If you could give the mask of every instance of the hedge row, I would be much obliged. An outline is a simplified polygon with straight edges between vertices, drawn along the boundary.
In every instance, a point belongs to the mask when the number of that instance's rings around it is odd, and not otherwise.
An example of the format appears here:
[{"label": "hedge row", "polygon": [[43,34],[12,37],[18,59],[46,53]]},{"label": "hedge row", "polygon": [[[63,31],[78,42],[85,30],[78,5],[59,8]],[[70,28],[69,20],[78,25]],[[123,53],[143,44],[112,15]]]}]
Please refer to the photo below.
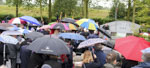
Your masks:
[{"label": "hedge row", "polygon": [[[106,19],[97,18],[93,18],[94,21],[95,19],[95,21],[100,23],[98,24],[103,24],[109,22],[114,21],[114,19],[104,18]],[[4,21],[9,20],[11,20],[9,19],[16,17],[13,15],[9,14],[5,15],[7,14],[0,14],[0,23],[2,20],[6,20]],[[48,17],[43,17],[45,24],[49,23],[48,22]],[[52,17],[52,23],[54,20],[55,22],[57,18],[56,17]],[[39,17],[33,17],[40,21],[42,19]],[[77,19],[77,20],[82,18],[80,17],[76,17],[73,19]]]}]

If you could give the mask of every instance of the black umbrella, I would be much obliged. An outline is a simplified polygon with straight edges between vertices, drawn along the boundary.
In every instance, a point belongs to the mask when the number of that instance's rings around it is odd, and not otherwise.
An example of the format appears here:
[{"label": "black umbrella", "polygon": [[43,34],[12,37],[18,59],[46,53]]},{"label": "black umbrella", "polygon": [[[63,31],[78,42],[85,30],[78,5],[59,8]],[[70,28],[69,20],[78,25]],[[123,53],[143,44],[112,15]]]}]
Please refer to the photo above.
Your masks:
[{"label": "black umbrella", "polygon": [[45,36],[41,38],[39,38],[31,43],[27,48],[37,53],[48,54],[58,55],[65,54],[70,54],[70,50],[65,42],[59,39],[53,38],[50,37],[50,35],[46,35],[48,36]]},{"label": "black umbrella", "polygon": [[41,37],[45,36],[41,33],[39,32],[30,32],[32,33],[25,34],[25,38],[28,38],[32,40],[33,41],[38,38]]},{"label": "black umbrella", "polygon": [[75,23],[75,20],[71,18],[65,18],[61,20],[62,22],[71,23]]},{"label": "black umbrella", "polygon": [[103,28],[99,28],[98,31],[99,31],[104,35],[111,39],[111,35],[105,30]]}]

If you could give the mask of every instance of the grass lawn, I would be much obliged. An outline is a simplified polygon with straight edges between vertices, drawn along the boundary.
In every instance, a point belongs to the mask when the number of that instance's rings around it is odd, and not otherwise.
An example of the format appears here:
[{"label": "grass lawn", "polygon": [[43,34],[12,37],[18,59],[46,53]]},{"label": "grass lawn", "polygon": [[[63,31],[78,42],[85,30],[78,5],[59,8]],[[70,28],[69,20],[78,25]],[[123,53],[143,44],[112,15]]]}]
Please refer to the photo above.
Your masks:
[{"label": "grass lawn", "polygon": [[[108,16],[109,14],[109,10],[103,10],[93,9],[89,9],[89,18],[104,18]],[[39,8],[35,8],[28,10],[27,9],[27,8],[20,7],[19,10],[19,15],[23,15],[34,16],[40,16],[40,12]],[[16,8],[11,6],[11,7],[4,5],[0,5],[0,14],[13,14],[15,17],[15,11],[16,13],[15,9]],[[44,9],[43,12],[43,16],[48,17],[48,9]]]}]

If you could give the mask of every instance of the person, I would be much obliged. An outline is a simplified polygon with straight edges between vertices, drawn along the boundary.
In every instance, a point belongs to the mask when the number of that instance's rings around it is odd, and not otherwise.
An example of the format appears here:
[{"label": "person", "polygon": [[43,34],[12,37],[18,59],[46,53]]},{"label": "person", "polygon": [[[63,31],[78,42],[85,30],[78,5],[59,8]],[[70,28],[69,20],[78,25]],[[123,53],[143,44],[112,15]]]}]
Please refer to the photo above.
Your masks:
[{"label": "person", "polygon": [[97,43],[97,45],[96,43],[94,47],[95,53],[96,55],[98,60],[99,60],[101,64],[99,68],[103,68],[103,67],[106,62],[106,55],[102,50],[103,46],[99,43]]},{"label": "person", "polygon": [[145,48],[147,49],[142,50],[142,60],[145,62],[142,62],[139,64],[131,68],[150,68],[150,48]]},{"label": "person", "polygon": [[94,34],[94,30],[89,30],[90,33],[88,37],[87,36],[88,39],[93,38],[98,38],[100,37],[96,34]]},{"label": "person", "polygon": [[117,63],[117,59],[116,61],[117,55],[117,54],[113,52],[112,52],[108,54],[107,55],[106,60],[106,64],[104,64],[104,68],[116,68],[116,66],[115,66]]},{"label": "person", "polygon": [[27,68],[30,57],[31,53],[31,51],[27,49],[28,45],[32,42],[31,39],[26,39],[26,41],[25,41],[21,44],[20,53],[21,64],[20,67],[23,68]]},{"label": "person", "polygon": [[130,68],[138,64],[138,61],[130,60],[123,58],[122,60],[122,64],[121,68]]},{"label": "person", "polygon": [[62,68],[62,66],[60,62],[58,61],[58,57],[54,55],[48,55],[48,57],[44,62],[44,63],[41,68]]},{"label": "person", "polygon": [[6,59],[5,61],[4,59],[4,55],[3,57],[4,53],[4,43],[0,42],[0,66],[4,64],[5,64],[6,61],[7,60],[7,57],[9,53],[8,47],[5,45],[6,47],[5,53],[6,57],[5,58]]},{"label": "person", "polygon": [[54,29],[54,34],[51,35],[51,37],[55,38],[59,38],[59,36],[58,36],[60,32],[60,29]]},{"label": "person", "polygon": [[105,24],[102,28],[106,30],[109,30],[109,25],[107,24]]},{"label": "person", "polygon": [[72,40],[68,39],[63,40],[66,42],[68,47],[69,47],[70,51],[70,54],[65,54],[61,55],[62,63],[63,61],[62,68],[72,68],[73,66],[73,47],[71,45],[71,41]]},{"label": "person", "polygon": [[44,62],[44,58],[43,54],[41,54],[33,52],[33,54],[32,52],[29,60],[28,67],[26,68],[41,68],[41,67]]},{"label": "person", "polygon": [[92,51],[86,50],[83,55],[82,68],[99,68],[100,64],[100,62],[96,59],[96,55],[95,54],[93,58],[93,56],[91,52]]}]

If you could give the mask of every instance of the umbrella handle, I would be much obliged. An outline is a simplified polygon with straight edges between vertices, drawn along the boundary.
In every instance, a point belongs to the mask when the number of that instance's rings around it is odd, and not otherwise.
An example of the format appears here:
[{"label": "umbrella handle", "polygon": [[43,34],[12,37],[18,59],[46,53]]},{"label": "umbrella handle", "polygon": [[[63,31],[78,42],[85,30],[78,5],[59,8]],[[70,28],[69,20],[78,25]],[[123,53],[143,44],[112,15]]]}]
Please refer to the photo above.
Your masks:
[{"label": "umbrella handle", "polygon": [[6,64],[6,45],[4,43],[3,47],[4,45],[3,50],[3,63]]}]

